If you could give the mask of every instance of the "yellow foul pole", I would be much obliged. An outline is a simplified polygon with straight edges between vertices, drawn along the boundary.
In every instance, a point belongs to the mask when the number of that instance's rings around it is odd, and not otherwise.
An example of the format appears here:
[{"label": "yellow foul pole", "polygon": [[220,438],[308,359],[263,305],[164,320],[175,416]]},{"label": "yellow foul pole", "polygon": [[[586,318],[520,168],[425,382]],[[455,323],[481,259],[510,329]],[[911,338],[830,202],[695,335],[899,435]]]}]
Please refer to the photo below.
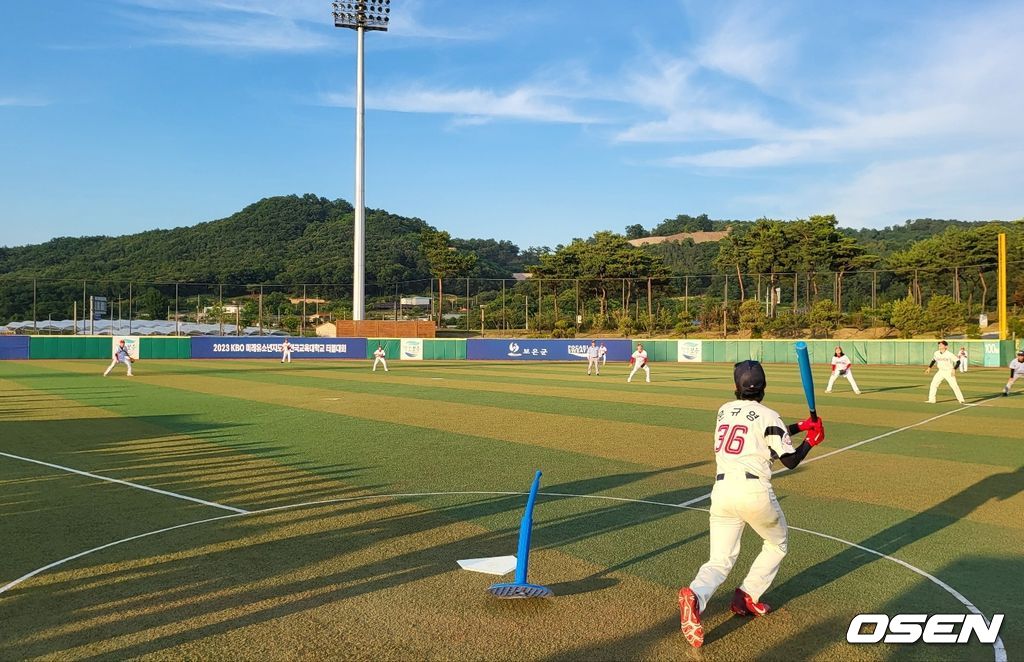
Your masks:
[{"label": "yellow foul pole", "polygon": [[1001,232],[998,236],[998,303],[999,325],[999,336],[1001,340],[1006,340],[1008,335],[1007,302],[1007,276],[1006,253],[1006,234]]}]

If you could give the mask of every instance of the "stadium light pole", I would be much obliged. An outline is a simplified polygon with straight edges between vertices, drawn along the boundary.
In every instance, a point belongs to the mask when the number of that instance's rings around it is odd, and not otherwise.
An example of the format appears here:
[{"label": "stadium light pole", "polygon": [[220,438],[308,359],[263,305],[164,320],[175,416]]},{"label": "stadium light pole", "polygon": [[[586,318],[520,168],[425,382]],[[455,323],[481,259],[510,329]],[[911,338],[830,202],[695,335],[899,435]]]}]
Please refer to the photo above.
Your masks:
[{"label": "stadium light pole", "polygon": [[364,31],[386,31],[389,24],[390,0],[333,0],[333,13],[335,26],[357,30],[356,119],[355,166],[354,245],[353,286],[353,321],[364,320],[365,306],[365,219],[364,184]]}]

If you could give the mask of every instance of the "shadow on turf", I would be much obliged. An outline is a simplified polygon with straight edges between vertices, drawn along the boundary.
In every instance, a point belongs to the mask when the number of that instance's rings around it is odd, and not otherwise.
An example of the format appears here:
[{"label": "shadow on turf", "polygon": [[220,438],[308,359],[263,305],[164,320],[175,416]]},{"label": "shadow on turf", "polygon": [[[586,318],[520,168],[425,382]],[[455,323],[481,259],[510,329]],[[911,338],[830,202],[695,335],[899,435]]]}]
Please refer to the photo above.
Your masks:
[{"label": "shadow on turf", "polygon": [[[56,655],[73,648],[126,635],[127,639],[106,655],[122,658],[143,655],[375,592],[409,585],[446,573],[457,573],[455,559],[506,554],[514,549],[525,495],[515,494],[423,511],[415,499],[398,514],[376,514],[396,505],[393,499],[346,502],[319,508],[226,520],[220,524],[129,544],[112,557],[106,554],[77,561],[75,573],[53,574],[43,586],[24,585],[0,603],[0,617],[15,640],[0,646],[0,658]],[[640,526],[669,517],[685,516],[684,511],[647,504],[577,500],[540,496],[534,533],[535,549],[554,550],[604,534],[624,532],[640,552],[593,577],[562,583],[563,590],[582,592],[607,584],[607,575],[668,553],[688,541],[682,540],[653,548]],[[624,473],[547,486],[545,491],[573,494],[594,494],[632,484],[659,474],[706,464],[701,462],[656,471]],[[408,551],[396,542],[498,514],[507,527],[454,538],[441,534],[440,543]],[[683,501],[707,489],[704,485],[652,495],[651,500],[672,503]],[[559,515],[545,516],[545,503],[561,501]],[[491,602],[481,591],[480,600],[494,611],[516,608]],[[196,618],[200,623],[182,631],[181,622]],[[131,559],[129,566],[111,566],[111,560]],[[542,582],[544,570],[535,563],[534,572]],[[557,605],[545,603],[533,608],[549,611]],[[179,559],[171,553],[179,548],[187,553]],[[359,561],[337,563],[350,557]]]}]

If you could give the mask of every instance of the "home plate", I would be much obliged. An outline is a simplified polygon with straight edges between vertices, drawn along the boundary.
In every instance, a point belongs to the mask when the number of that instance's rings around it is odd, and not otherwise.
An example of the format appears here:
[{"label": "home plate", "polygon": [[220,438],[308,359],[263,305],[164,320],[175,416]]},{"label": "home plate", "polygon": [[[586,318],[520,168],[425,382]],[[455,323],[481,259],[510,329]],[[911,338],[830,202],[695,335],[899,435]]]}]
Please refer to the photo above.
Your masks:
[{"label": "home plate", "polygon": [[515,556],[510,555],[506,556],[461,560],[456,561],[460,567],[466,570],[488,574],[497,575],[505,575],[515,570],[517,562]]}]

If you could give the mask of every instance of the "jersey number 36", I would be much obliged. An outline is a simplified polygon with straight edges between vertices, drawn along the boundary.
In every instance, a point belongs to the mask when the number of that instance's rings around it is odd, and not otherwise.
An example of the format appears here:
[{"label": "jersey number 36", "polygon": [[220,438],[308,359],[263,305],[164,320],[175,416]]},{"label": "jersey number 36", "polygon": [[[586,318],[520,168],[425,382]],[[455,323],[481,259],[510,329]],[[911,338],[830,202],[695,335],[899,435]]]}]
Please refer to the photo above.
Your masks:
[{"label": "jersey number 36", "polygon": [[736,425],[732,426],[725,424],[717,427],[717,442],[714,449],[716,453],[724,448],[724,452],[731,454],[740,454],[743,448],[745,441],[744,435],[749,431],[747,426],[743,425]]}]

